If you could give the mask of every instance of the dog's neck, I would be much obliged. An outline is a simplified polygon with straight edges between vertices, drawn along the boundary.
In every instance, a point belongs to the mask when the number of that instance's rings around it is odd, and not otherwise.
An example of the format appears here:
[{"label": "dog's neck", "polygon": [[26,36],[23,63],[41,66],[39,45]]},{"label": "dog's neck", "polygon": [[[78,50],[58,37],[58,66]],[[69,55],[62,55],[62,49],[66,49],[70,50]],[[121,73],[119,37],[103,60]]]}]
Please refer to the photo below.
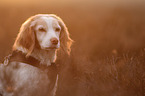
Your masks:
[{"label": "dog's neck", "polygon": [[[52,65],[50,64],[54,62],[55,62],[56,58],[56,50],[46,50],[34,49],[30,55],[31,56],[38,60],[39,62],[40,60],[40,64],[46,64],[48,66]],[[17,50],[22,52],[23,53],[27,54],[28,51],[26,51],[28,50],[22,47],[18,47]]]},{"label": "dog's neck", "polygon": [[52,62],[55,62],[56,56],[56,50],[42,50],[34,49],[31,55],[29,55],[35,58],[40,61],[40,64],[47,64],[47,66],[51,65]]}]

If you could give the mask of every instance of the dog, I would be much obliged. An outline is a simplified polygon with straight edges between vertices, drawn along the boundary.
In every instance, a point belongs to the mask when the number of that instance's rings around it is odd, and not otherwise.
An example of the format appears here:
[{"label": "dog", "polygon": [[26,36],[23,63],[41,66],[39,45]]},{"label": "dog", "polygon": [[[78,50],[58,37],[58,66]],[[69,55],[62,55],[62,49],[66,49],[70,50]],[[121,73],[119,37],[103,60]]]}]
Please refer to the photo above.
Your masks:
[{"label": "dog", "polygon": [[55,62],[57,55],[57,51],[60,50],[70,55],[71,47],[73,40],[70,38],[68,30],[65,24],[60,17],[57,16],[53,14],[37,14],[27,19],[22,25],[12,48],[12,54],[11,54],[4,59],[3,63],[0,64],[0,96],[55,96],[56,91],[57,87],[58,76],[57,69]]}]

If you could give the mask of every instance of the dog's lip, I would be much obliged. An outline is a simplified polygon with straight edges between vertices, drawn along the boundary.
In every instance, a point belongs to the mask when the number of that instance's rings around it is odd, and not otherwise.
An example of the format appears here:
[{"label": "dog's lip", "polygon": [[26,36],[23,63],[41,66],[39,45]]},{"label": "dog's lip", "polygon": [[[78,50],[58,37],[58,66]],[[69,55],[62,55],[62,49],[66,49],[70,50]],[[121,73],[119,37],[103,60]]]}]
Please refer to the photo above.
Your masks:
[{"label": "dog's lip", "polygon": [[46,50],[57,49],[59,48],[56,47],[49,47],[45,48]]}]

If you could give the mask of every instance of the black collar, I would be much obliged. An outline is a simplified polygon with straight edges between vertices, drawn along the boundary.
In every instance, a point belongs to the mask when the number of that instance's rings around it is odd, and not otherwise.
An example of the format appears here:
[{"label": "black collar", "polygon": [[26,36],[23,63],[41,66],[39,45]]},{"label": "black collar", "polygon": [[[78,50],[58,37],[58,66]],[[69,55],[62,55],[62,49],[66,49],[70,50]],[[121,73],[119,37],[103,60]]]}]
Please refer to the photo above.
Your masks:
[{"label": "black collar", "polygon": [[5,58],[3,62],[3,64],[7,65],[8,63],[13,61],[22,62],[33,66],[36,67],[43,69],[49,68],[50,67],[56,67],[55,63],[51,63],[51,64],[52,65],[48,66],[45,64],[40,64],[40,61],[31,56],[27,57],[26,58],[26,54],[25,54],[20,51],[13,51],[12,54],[11,54],[6,57]]}]

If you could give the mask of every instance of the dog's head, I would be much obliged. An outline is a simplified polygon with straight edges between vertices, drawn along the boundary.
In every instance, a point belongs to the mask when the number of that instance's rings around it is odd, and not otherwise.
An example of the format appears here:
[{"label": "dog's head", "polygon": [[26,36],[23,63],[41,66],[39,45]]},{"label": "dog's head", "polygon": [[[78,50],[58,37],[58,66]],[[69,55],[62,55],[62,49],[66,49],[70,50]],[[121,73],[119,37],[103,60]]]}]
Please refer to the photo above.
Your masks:
[{"label": "dog's head", "polygon": [[33,16],[29,18],[23,23],[20,29],[20,31],[13,46],[13,50],[17,50],[18,47],[21,47],[26,49],[27,51],[27,56],[28,56],[33,52],[34,48],[36,48],[42,50],[55,50],[59,48],[60,48],[65,51],[65,52],[69,54],[71,50],[70,48],[72,43],[72,39],[69,37],[69,33],[67,28],[62,19],[55,15],[51,14],[39,14],[34,16]]}]

